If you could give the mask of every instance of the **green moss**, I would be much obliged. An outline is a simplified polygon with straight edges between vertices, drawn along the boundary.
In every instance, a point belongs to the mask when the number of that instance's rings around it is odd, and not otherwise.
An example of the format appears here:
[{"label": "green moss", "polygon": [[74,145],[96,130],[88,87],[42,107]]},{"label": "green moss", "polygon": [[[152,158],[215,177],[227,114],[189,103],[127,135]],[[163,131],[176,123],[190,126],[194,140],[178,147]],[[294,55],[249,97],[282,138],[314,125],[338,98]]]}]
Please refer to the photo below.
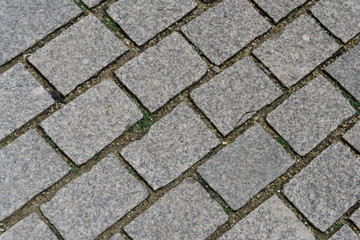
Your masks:
[{"label": "green moss", "polygon": [[133,127],[132,125],[131,131],[134,132],[138,131],[142,131],[146,130],[151,127],[152,123],[153,124],[157,117],[153,114],[147,111],[143,111],[143,113],[144,117],[136,124]]},{"label": "green moss", "polygon": [[67,162],[71,167],[71,171],[77,175],[81,175],[80,174],[78,166],[69,160]]},{"label": "green moss", "polygon": [[287,140],[282,139],[284,138],[278,137],[277,140],[283,147],[285,150],[289,150],[290,149],[290,145],[285,141]]}]

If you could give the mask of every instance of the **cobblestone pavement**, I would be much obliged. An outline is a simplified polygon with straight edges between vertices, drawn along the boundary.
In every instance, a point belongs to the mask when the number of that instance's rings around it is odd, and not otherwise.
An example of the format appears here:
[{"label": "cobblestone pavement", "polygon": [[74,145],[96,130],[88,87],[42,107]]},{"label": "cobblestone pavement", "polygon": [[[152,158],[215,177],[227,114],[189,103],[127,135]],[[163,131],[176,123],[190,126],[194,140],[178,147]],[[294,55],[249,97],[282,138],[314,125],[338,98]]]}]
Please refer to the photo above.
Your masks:
[{"label": "cobblestone pavement", "polygon": [[360,0],[66,0],[1,0],[0,8],[0,240],[84,239],[139,240],[199,240],[203,239],[286,240],[354,240],[360,237]]}]

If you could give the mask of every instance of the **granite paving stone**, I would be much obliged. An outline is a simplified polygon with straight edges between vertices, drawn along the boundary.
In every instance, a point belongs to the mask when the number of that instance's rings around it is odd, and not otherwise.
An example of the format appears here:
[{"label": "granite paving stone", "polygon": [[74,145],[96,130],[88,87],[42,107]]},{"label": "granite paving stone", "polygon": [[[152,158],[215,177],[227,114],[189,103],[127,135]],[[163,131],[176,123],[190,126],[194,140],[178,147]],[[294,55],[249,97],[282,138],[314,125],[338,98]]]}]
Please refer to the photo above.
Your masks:
[{"label": "granite paving stone", "polygon": [[200,48],[203,53],[213,62],[218,65],[238,52],[238,51],[255,38],[270,29],[271,25],[252,7],[248,1],[244,0],[224,0],[195,19],[184,26],[182,30],[193,43]]},{"label": "granite paving stone", "polygon": [[228,219],[227,215],[222,208],[206,191],[201,185],[194,180],[187,178],[179,185],[167,193],[158,201],[129,224],[125,227],[125,231],[135,240],[139,239],[144,240],[148,239],[165,240],[171,239],[178,240],[198,240],[206,238]]},{"label": "granite paving stone", "polygon": [[70,168],[62,159],[34,130],[30,130],[30,131],[21,136],[9,145],[0,150],[0,160],[1,164],[0,171],[0,220],[8,216],[21,207],[36,195],[49,187],[70,171]]},{"label": "granite paving stone", "polygon": [[105,79],[101,83],[90,89],[42,122],[41,125],[52,139],[72,160],[78,164],[83,163],[119,136],[130,126],[136,123],[142,116],[141,112],[125,93],[111,80]]},{"label": "granite paving stone", "polygon": [[258,48],[254,50],[254,53],[286,86],[290,86],[294,84],[313,70],[317,66],[328,58],[339,49],[340,46],[309,16],[305,14],[296,19],[290,24],[278,35],[268,40]]},{"label": "granite paving stone", "polygon": [[118,233],[116,234],[112,237],[111,236],[110,240],[124,240],[124,238]]},{"label": "granite paving stone", "polygon": [[262,107],[272,102],[283,93],[270,79],[265,73],[261,71],[249,57],[245,58],[237,62],[232,66],[222,72],[211,80],[192,92],[191,96],[199,107],[212,121],[222,134],[226,135],[238,125],[250,118],[254,113]]},{"label": "granite paving stone", "polygon": [[277,108],[267,116],[267,120],[284,139],[287,140],[294,150],[301,155],[305,155],[323,140],[345,120],[355,113],[355,109],[352,108],[350,104],[335,88],[332,84],[320,75],[286,100]]},{"label": "granite paving stone", "polygon": [[115,156],[109,155],[92,168],[90,172],[85,173],[68,184],[58,191],[54,197],[48,202],[40,207],[46,217],[50,220],[60,232],[65,239],[74,239],[83,240],[93,239],[123,216],[142,201],[148,196],[146,189],[130,174]]},{"label": "granite paving stone", "polygon": [[306,0],[290,0],[292,1],[284,0],[256,0],[256,3],[273,18],[276,22],[283,18],[284,17],[297,7],[306,2],[304,1]]},{"label": "granite paving stone", "polygon": [[89,7],[91,8],[92,7],[100,3],[102,1],[100,0],[83,0],[83,4],[84,3]]},{"label": "granite paving stone", "polygon": [[360,174],[360,159],[355,156],[348,148],[337,142],[326,149],[319,155],[304,169],[287,183],[284,187],[285,194],[289,199],[307,218],[311,222],[323,232],[328,228],[348,210],[352,206],[360,199]]},{"label": "granite paving stone", "polygon": [[126,46],[93,15],[89,15],[64,31],[63,33],[30,56],[29,61],[61,92],[66,95],[78,85],[88,79],[122,54],[127,50]]},{"label": "granite paving stone", "polygon": [[359,122],[348,131],[344,136],[345,139],[354,147],[360,152],[360,122]]},{"label": "granite paving stone", "polygon": [[224,148],[198,168],[198,171],[207,183],[218,193],[219,193],[232,209],[239,209],[255,195],[261,190],[287,170],[295,162],[291,157],[270,134],[266,133],[260,125],[255,125],[237,138],[235,141]]},{"label": "granite paving stone", "polygon": [[42,112],[54,102],[50,96],[20,62],[4,73],[0,75],[0,123],[0,139],[1,139]]},{"label": "granite paving stone", "polygon": [[172,112],[153,125],[149,131],[141,140],[131,143],[122,150],[121,153],[125,160],[130,163],[145,180],[155,189],[157,189],[169,183],[207,154],[211,149],[220,143],[216,136],[212,132],[192,110],[184,103],[180,103]]},{"label": "granite paving stone", "polygon": [[346,225],[344,226],[330,238],[328,239],[331,240],[358,240],[360,239],[356,234],[349,226]]},{"label": "granite paving stone", "polygon": [[351,216],[351,220],[353,220],[355,224],[359,227],[360,227],[360,209],[356,210]]}]

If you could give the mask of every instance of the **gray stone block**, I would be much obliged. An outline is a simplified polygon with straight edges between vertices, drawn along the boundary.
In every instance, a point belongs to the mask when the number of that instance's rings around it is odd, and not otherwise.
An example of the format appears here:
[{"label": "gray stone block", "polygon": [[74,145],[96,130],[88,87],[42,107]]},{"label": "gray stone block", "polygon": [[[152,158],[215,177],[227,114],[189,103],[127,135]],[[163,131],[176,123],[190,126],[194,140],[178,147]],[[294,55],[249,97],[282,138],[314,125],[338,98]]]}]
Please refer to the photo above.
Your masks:
[{"label": "gray stone block", "polygon": [[357,124],[344,135],[344,138],[353,146],[359,151],[360,151],[360,122],[357,123]]},{"label": "gray stone block", "polygon": [[102,1],[100,0],[82,0],[84,4],[85,3],[89,8],[90,6],[90,8],[100,3]]},{"label": "gray stone block", "polygon": [[123,240],[124,238],[118,233],[114,235],[112,235],[114,236],[109,239],[111,240]]},{"label": "gray stone block", "polygon": [[351,220],[354,221],[354,222],[359,228],[360,224],[360,209],[356,210],[351,216]]},{"label": "gray stone block", "polygon": [[356,234],[349,226],[346,225],[344,226],[330,238],[328,239],[331,240],[359,240],[359,238]]},{"label": "gray stone block", "polygon": [[313,80],[286,100],[276,109],[268,115],[267,120],[277,131],[283,138],[288,141],[295,151],[301,155],[305,155],[323,140],[345,120],[355,113],[355,109],[353,109],[349,103],[324,77],[320,76]]},{"label": "gray stone block", "polygon": [[305,2],[305,0],[290,0],[292,1],[286,0],[270,0],[272,1],[266,0],[256,0],[256,3],[273,18],[276,22],[287,15],[288,14],[294,9]]},{"label": "gray stone block", "polygon": [[219,144],[219,140],[212,132],[192,110],[184,103],[180,103],[171,113],[152,126],[148,133],[141,139],[130,144],[121,151],[122,155],[155,190],[169,183],[203,157],[214,147]]},{"label": "gray stone block", "polygon": [[58,191],[51,201],[41,206],[41,209],[46,217],[50,220],[60,232],[65,239],[73,239],[84,240],[93,239],[113,224],[148,196],[146,189],[126,170],[119,160],[112,155],[103,159],[88,172],[77,178]]},{"label": "gray stone block", "polygon": [[309,165],[287,183],[284,187],[285,194],[289,199],[307,218],[311,222],[322,231],[326,230],[352,206],[360,199],[360,161],[352,154],[350,150],[339,143],[335,143],[329,147],[312,161]]},{"label": "gray stone block", "polygon": [[136,106],[114,82],[106,78],[104,81],[89,90],[46,119],[41,124],[47,133],[55,142],[72,160],[78,164],[83,163],[119,136],[130,126],[142,118],[142,115]]},{"label": "gray stone block", "polygon": [[255,38],[268,30],[272,26],[245,0],[225,0],[185,25],[182,29],[187,36],[195,45],[199,47],[204,54],[210,58],[214,63],[218,65],[238,52],[238,51]]}]

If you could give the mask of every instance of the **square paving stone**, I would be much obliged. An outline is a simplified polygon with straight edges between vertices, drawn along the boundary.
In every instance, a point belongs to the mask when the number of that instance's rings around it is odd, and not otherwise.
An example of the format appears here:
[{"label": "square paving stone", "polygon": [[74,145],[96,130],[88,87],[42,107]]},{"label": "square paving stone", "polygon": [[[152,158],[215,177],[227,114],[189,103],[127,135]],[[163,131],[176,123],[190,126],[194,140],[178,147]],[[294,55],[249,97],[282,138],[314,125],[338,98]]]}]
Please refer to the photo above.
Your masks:
[{"label": "square paving stone", "polygon": [[219,204],[214,199],[213,200],[203,187],[192,179],[186,179],[175,188],[171,190],[158,201],[129,224],[125,227],[125,231],[135,240],[154,240],[166,240],[170,239],[179,240],[185,240],[204,239],[217,229],[222,224],[228,219],[227,215]]},{"label": "square paving stone", "polygon": [[122,155],[155,190],[169,183],[207,154],[215,146],[220,143],[216,136],[212,132],[192,110],[184,103],[180,103],[171,113],[152,126],[148,133],[141,139],[130,144],[121,151]]},{"label": "square paving stone", "polygon": [[0,160],[1,164],[0,171],[0,220],[8,216],[21,207],[35,196],[52,185],[71,170],[70,168],[62,159],[34,130],[33,129],[21,136],[9,145],[0,150]]},{"label": "square paving stone", "polygon": [[354,147],[360,152],[360,122],[358,122],[358,123],[344,135],[344,138]]},{"label": "square paving stone", "polygon": [[351,220],[353,220],[355,224],[359,227],[360,227],[360,209],[356,210],[351,216]]},{"label": "square paving stone", "polygon": [[0,129],[0,139],[1,139],[12,132],[47,108],[54,102],[50,95],[46,92],[25,67],[20,63],[13,66],[12,68],[0,75]]},{"label": "square paving stone", "polygon": [[291,211],[290,209],[286,207],[278,197],[273,196],[261,205],[233,227],[218,240],[243,240],[268,239],[305,240],[315,240],[315,237],[311,233]]},{"label": "square paving stone", "polygon": [[205,180],[218,193],[219,193],[232,209],[239,209],[255,195],[261,190],[287,170],[295,162],[287,152],[282,147],[270,134],[266,133],[260,125],[255,125],[240,136],[232,143],[227,146],[199,167],[198,171]]},{"label": "square paving stone", "polygon": [[89,90],[46,119],[41,124],[47,133],[52,139],[72,160],[78,164],[83,163],[119,136],[130,126],[142,118],[142,115],[136,106],[118,86],[112,80],[106,79]]},{"label": "square paving stone", "polygon": [[309,165],[287,183],[284,187],[285,194],[289,199],[308,219],[311,222],[322,231],[326,230],[352,206],[360,199],[360,160],[353,155],[350,150],[339,143],[335,143],[329,147],[312,161]]},{"label": "square paving stone", "polygon": [[216,126],[222,134],[226,135],[238,125],[250,118],[254,113],[262,107],[272,102],[283,93],[270,79],[265,73],[261,71],[249,57],[246,57],[239,61],[229,68],[225,70],[211,80],[192,92],[191,96],[197,104]]},{"label": "square paving stone", "polygon": [[115,36],[111,31],[94,16],[89,15],[66,30],[57,37],[42,48],[36,51],[33,55],[29,57],[30,62],[35,65],[46,78],[61,92],[66,95],[78,85],[88,79],[108,64],[127,50],[126,46],[119,40]]},{"label": "square paving stone", "polygon": [[207,65],[185,40],[176,32],[161,41],[155,46],[147,50],[127,63],[115,72],[120,79],[142,102],[151,112],[156,110],[181,91],[202,77],[206,73]]},{"label": "square paving stone", "polygon": [[331,240],[359,240],[359,238],[356,234],[349,226],[346,225],[344,226],[330,238],[328,239]]},{"label": "square paving stone", "polygon": [[197,4],[192,0],[155,0],[151,1],[147,0],[120,0],[113,4],[112,4],[108,10],[109,14],[120,26],[138,45],[142,45],[156,35],[157,33],[162,31],[175,22],[179,20],[189,12],[196,7]]},{"label": "square paving stone", "polygon": [[148,196],[146,189],[126,170],[119,160],[112,155],[103,159],[88,172],[77,178],[58,191],[51,201],[41,206],[41,209],[50,222],[54,224],[61,234],[66,239],[71,239],[84,240],[93,239],[113,224]]},{"label": "square paving stone", "polygon": [[294,9],[305,2],[305,0],[290,0],[292,1],[286,0],[255,0],[258,5],[272,17],[275,21],[279,21],[280,19],[284,17],[288,14]]},{"label": "square paving stone", "polygon": [[308,15],[303,15],[287,26],[285,28],[281,35],[270,39],[263,44],[258,48],[254,50],[254,53],[286,86],[290,86],[294,84],[304,77],[320,64],[332,55],[340,46]]},{"label": "square paving stone", "polygon": [[0,65],[11,59],[33,45],[38,41],[46,36],[62,25],[69,21],[81,12],[81,10],[73,1],[65,0],[48,1],[40,0],[23,1],[23,0],[0,1],[0,34],[1,38],[0,45]]},{"label": "square paving stone", "polygon": [[305,155],[323,140],[345,120],[355,113],[355,109],[352,108],[350,104],[335,88],[328,80],[321,76],[316,78],[286,100],[276,109],[267,116],[267,120],[283,138],[285,138],[295,151],[301,155]]},{"label": "square paving stone", "polygon": [[255,38],[268,30],[272,26],[245,0],[224,0],[214,7],[210,9],[184,26],[182,29],[189,39],[205,53],[217,66],[238,52],[238,51]]}]

